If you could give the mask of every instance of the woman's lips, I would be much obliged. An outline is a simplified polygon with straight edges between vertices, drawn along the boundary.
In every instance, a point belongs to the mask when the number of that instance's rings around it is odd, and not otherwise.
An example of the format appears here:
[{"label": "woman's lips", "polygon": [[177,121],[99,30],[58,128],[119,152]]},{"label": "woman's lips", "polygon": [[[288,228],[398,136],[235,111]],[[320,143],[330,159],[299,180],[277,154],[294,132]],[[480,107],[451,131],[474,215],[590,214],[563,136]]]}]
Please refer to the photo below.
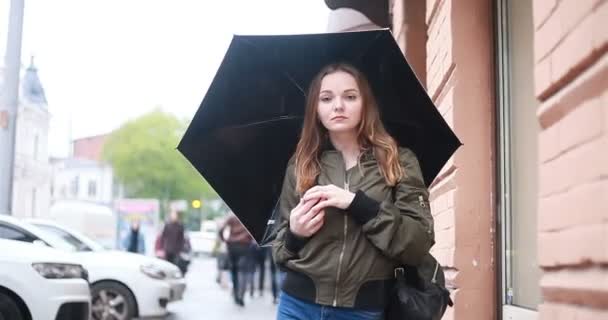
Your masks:
[{"label": "woman's lips", "polygon": [[337,116],[330,119],[333,121],[338,121],[347,119],[347,117],[341,116]]}]

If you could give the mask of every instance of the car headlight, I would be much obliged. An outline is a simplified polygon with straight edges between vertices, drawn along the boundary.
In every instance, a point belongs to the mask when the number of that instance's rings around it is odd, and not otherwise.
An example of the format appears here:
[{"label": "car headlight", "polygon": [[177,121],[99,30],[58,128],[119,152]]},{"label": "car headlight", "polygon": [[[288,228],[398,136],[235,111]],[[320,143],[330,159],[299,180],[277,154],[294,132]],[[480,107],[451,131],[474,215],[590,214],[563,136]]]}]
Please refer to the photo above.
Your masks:
[{"label": "car headlight", "polygon": [[80,265],[74,264],[48,263],[35,263],[31,266],[43,277],[49,279],[70,279],[79,278],[84,279],[88,281],[88,274],[85,268]]},{"label": "car headlight", "polygon": [[150,277],[156,279],[162,280],[166,278],[166,273],[162,270],[156,266],[152,264],[148,264],[146,265],[142,265],[140,268],[141,272]]}]

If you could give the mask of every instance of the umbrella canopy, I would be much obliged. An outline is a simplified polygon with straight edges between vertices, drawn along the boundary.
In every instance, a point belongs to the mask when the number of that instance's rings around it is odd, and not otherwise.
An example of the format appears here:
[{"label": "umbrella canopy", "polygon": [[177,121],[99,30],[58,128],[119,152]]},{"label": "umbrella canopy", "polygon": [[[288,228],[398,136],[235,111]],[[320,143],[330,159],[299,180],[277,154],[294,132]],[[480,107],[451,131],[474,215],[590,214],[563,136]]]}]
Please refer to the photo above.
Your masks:
[{"label": "umbrella canopy", "polygon": [[326,65],[337,62],[346,62],[358,68],[368,79],[378,103],[384,125],[401,146],[406,146],[415,152],[418,157],[426,184],[430,184],[446,162],[460,145],[458,139],[439,113],[404,57],[389,30],[381,30],[322,34],[234,36],[222,63],[200,106],[179,145],[178,149],[204,177],[247,228],[254,238],[261,243],[279,196],[286,166],[295,149],[302,125],[307,89],[314,76]]}]

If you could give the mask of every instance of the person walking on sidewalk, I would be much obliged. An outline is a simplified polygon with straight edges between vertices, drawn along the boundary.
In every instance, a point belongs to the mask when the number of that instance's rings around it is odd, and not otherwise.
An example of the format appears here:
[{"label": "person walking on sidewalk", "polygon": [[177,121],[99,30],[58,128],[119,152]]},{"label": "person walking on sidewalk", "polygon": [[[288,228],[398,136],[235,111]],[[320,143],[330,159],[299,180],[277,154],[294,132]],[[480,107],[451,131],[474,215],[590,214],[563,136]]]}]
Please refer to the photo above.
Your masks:
[{"label": "person walking on sidewalk", "polygon": [[165,260],[169,261],[177,266],[179,264],[180,254],[184,247],[185,243],[185,231],[184,226],[181,222],[179,212],[175,210],[171,210],[169,221],[165,224],[160,237],[160,242],[164,255]]},{"label": "person walking on sidewalk", "polygon": [[272,250],[276,261],[286,273],[276,319],[344,319],[381,320],[393,284],[394,268],[402,264],[417,265],[429,251],[434,242],[433,223],[428,204],[428,193],[416,155],[408,149],[399,147],[393,137],[388,134],[380,120],[379,111],[368,82],[359,70],[347,64],[332,64],[322,69],[310,85],[300,139],[294,155],[288,164],[279,201],[280,218]]},{"label": "person walking on sidewalk", "polygon": [[145,254],[145,241],[143,233],[140,230],[140,224],[139,220],[135,219],[131,222],[131,226],[129,231],[124,239],[122,243],[123,249],[129,252],[141,254]]},{"label": "person walking on sidewalk", "polygon": [[[247,286],[250,281],[253,265],[250,248],[253,243],[253,239],[249,233],[235,215],[231,212],[226,220],[219,229],[219,236],[222,241],[226,242],[228,254],[230,260],[230,264],[233,286],[233,297],[236,304],[240,306],[244,306],[244,297]],[[224,236],[224,229],[229,228],[229,235],[226,239]]]},{"label": "person walking on sidewalk", "polygon": [[[273,298],[273,302],[277,303],[278,294],[276,268],[274,261],[272,258],[271,251],[269,247],[262,247],[256,244],[255,244],[252,250],[253,257],[255,265],[255,268],[258,272],[258,287],[259,296],[263,296],[265,289],[265,284],[266,278],[265,276],[267,268],[266,267],[266,261],[268,261],[270,275],[270,279],[271,287]],[[253,298],[255,289],[255,284],[251,286],[251,295]]]}]

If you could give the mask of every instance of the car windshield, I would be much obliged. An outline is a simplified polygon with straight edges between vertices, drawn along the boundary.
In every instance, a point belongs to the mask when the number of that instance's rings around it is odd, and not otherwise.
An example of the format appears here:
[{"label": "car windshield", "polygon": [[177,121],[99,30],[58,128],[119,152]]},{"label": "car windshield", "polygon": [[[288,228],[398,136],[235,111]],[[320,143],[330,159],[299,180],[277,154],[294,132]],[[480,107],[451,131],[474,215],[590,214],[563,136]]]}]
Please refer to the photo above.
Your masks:
[{"label": "car windshield", "polygon": [[35,233],[40,239],[50,246],[56,249],[72,252],[79,251],[79,248],[75,245],[65,240],[53,233],[37,227],[32,226],[37,229]]},{"label": "car windshield", "polygon": [[77,234],[58,227],[53,226],[44,224],[35,224],[36,227],[43,230],[48,233],[51,233],[69,243],[75,247],[77,251],[100,251],[105,250],[101,245],[97,243],[93,240],[81,234]]}]

